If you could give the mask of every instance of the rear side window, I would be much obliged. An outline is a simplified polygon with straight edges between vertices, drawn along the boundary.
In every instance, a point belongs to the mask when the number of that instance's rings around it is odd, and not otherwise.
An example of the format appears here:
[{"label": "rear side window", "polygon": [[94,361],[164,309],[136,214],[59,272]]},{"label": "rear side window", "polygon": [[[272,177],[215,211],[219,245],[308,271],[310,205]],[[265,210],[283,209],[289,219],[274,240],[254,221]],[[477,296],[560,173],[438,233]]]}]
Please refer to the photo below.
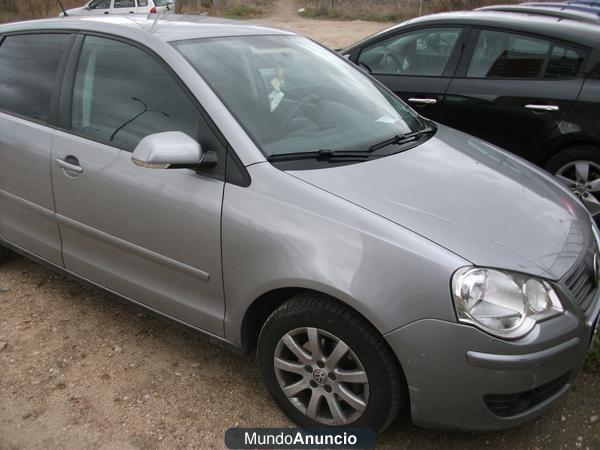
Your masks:
[{"label": "rear side window", "polygon": [[65,58],[71,42],[71,36],[67,34],[34,34],[7,36],[0,45],[0,109],[45,122],[48,121],[53,90],[55,85],[59,66],[63,58]]},{"label": "rear side window", "polygon": [[142,138],[151,134],[168,131],[181,131],[200,142],[205,149],[215,150],[220,147],[216,137],[194,104],[164,66],[149,54],[141,49],[123,42],[88,35],[84,42],[76,75],[73,96],[71,129],[78,134],[132,151]]},{"label": "rear side window", "polygon": [[148,6],[148,0],[138,0],[138,6],[140,7],[144,7]]},{"label": "rear side window", "polygon": [[467,77],[478,78],[567,78],[577,76],[584,58],[584,51],[562,45],[549,40],[520,34],[486,30],[481,30],[467,73]]},{"label": "rear side window", "polygon": [[115,0],[114,5],[115,8],[131,8],[135,7],[135,1],[133,0]]}]

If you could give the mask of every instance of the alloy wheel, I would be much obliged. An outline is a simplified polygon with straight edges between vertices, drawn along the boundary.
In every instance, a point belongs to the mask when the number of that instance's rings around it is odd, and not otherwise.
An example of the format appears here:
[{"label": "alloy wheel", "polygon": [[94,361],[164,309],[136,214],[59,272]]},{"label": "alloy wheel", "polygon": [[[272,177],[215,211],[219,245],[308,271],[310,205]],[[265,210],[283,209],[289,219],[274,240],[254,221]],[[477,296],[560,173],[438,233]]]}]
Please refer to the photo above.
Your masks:
[{"label": "alloy wheel", "polygon": [[321,424],[338,426],[351,423],[358,419],[366,409],[369,397],[369,385],[367,375],[362,364],[354,352],[341,340],[332,334],[319,328],[296,328],[281,337],[275,349],[274,366],[277,380],[282,391],[294,406],[311,419]]},{"label": "alloy wheel", "polygon": [[600,165],[591,161],[579,160],[567,163],[557,170],[556,175],[563,184],[570,188],[577,197],[579,197],[595,219],[600,219]]}]

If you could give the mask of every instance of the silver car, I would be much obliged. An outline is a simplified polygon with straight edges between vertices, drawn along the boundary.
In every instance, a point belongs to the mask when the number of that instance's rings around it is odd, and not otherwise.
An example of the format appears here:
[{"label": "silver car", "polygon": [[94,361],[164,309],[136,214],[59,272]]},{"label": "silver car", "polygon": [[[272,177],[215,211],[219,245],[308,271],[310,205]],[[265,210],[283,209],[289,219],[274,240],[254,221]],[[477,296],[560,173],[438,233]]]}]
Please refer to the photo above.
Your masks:
[{"label": "silver car", "polygon": [[292,33],[256,25],[176,16],[156,18],[135,16],[57,19],[0,26],[0,233],[4,260],[8,248],[186,325],[233,349],[256,352],[266,385],[282,410],[300,426],[367,426],[380,431],[408,406],[413,422],[421,425],[479,430],[511,426],[535,417],[566,394],[576,379],[600,313],[598,234],[587,212],[572,194],[539,169],[482,141],[424,119],[370,77],[328,49]]}]

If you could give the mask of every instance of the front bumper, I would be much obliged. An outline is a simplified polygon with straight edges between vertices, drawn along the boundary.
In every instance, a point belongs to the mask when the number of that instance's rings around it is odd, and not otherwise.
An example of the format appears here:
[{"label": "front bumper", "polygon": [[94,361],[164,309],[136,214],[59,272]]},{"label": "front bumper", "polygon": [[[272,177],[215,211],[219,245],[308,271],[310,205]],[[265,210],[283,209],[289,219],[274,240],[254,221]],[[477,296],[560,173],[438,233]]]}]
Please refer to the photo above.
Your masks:
[{"label": "front bumper", "polygon": [[475,430],[501,429],[522,423],[540,414],[568,392],[581,368],[600,310],[600,290],[596,294],[591,307],[585,313],[576,307],[569,308],[559,317],[540,323],[525,337],[516,341],[505,341],[493,337],[472,326],[431,319],[416,321],[384,336],[396,354],[405,374],[409,391],[412,421],[416,424],[430,427]]}]

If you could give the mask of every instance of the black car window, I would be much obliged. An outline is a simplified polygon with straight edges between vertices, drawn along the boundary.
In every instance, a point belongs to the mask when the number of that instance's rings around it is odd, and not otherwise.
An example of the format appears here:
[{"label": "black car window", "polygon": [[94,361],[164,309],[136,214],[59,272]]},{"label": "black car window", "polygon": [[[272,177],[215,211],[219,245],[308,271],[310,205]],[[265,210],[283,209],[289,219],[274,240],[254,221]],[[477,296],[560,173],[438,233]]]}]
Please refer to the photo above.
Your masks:
[{"label": "black car window", "polygon": [[58,70],[61,60],[66,54],[72,39],[69,34],[33,34],[25,35],[6,36],[0,47],[0,109],[42,121],[48,120],[53,89],[55,85]]},{"label": "black car window", "polygon": [[71,129],[78,134],[132,151],[141,139],[150,134],[169,131],[181,131],[198,140],[206,149],[217,150],[220,146],[211,130],[199,111],[184,91],[162,64],[149,54],[141,49],[123,42],[88,35],[84,42],[76,74],[73,95]]},{"label": "black car window", "polygon": [[144,7],[148,6],[148,0],[138,0],[138,2],[137,2],[139,7]]},{"label": "black car window", "polygon": [[435,27],[436,28],[421,29],[408,32],[385,39],[363,50],[358,59],[358,63],[364,66],[375,74],[411,75],[416,76],[441,76],[459,37],[462,30],[461,28]]},{"label": "black car window", "polygon": [[584,56],[580,50],[569,48],[551,41],[521,34],[487,30],[482,30],[479,35],[467,73],[467,77],[478,78],[550,78],[573,77],[579,72]]},{"label": "black car window", "polygon": [[111,5],[111,0],[95,0],[90,3],[89,6],[90,9],[109,9]]},{"label": "black car window", "polygon": [[135,3],[134,0],[115,0],[114,5],[115,8],[131,8],[135,7]]}]

